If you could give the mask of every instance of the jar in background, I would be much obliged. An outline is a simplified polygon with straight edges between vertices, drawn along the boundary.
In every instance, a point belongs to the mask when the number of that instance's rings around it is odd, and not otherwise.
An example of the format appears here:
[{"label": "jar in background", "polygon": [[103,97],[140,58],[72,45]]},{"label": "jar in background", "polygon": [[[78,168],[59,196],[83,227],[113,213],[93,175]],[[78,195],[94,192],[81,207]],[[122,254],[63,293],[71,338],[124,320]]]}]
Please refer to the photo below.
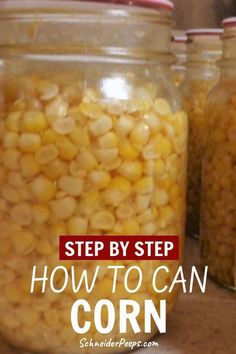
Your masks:
[{"label": "jar in background", "polygon": [[[187,140],[187,118],[182,110],[179,97],[169,78],[171,31],[173,5],[168,0],[145,1],[148,8],[142,7],[144,1],[133,1],[134,6],[116,5],[116,1],[92,2],[69,1],[1,2],[0,30],[1,59],[4,63],[4,72],[1,78],[1,131],[0,266],[0,332],[16,347],[28,352],[57,354],[102,353],[100,348],[80,348],[79,343],[85,336],[99,342],[111,338],[141,341],[150,339],[158,331],[153,327],[148,333],[144,333],[144,299],[152,299],[158,309],[161,299],[167,299],[167,314],[171,311],[176,299],[177,291],[157,293],[153,290],[152,281],[153,271],[159,266],[165,264],[170,270],[157,280],[159,288],[169,286],[181,261],[185,222],[185,179]],[[59,261],[58,236],[64,235],[180,235],[180,261],[114,261],[111,263],[126,267],[137,265],[143,270],[143,283],[138,293],[126,293],[123,283],[124,275],[123,269],[118,279],[116,292],[112,293],[112,276],[107,267],[111,261]],[[31,295],[30,288],[32,269],[34,265],[41,267],[48,266],[49,272],[57,266],[62,265],[70,271],[71,265],[76,267],[78,278],[84,268],[92,277],[97,264],[102,268],[92,293],[87,293],[83,287],[77,293],[69,286],[62,294],[56,294],[47,287],[43,294],[40,287]],[[92,325],[86,334],[76,334],[72,329],[70,315],[72,305],[78,298],[87,299],[93,310],[97,300],[109,298],[116,308],[116,321],[112,333],[100,334],[95,328],[92,314],[78,311],[83,321],[91,321]],[[138,318],[142,333],[135,334],[130,326],[125,334],[119,332],[119,301],[122,297],[137,301],[142,308]],[[124,348],[105,348],[109,352],[124,351]],[[63,284],[63,274],[57,278],[57,284]],[[106,323],[106,312],[101,322]]]},{"label": "jar in background", "polygon": [[207,96],[209,92],[219,78],[219,69],[215,63],[221,58],[222,48],[222,43],[221,39],[222,29],[196,29],[187,31],[188,42],[187,43],[187,55],[186,74],[185,79],[181,86],[181,90],[183,97],[183,103],[188,114],[189,126],[188,157],[188,167],[187,206],[187,234],[190,236],[199,237],[200,217],[201,180],[202,156],[204,151],[205,131],[205,108]]},{"label": "jar in background", "polygon": [[182,82],[184,79],[186,71],[186,48],[187,36],[185,35],[173,35],[172,38],[171,50],[173,55],[175,56],[175,60],[174,65],[173,63],[171,67],[172,71],[172,75],[174,84],[178,87]]},{"label": "jar in background", "polygon": [[236,18],[230,18],[223,21],[224,30],[223,39],[223,59],[221,63],[221,77],[219,82],[210,94],[207,103],[206,115],[207,129],[207,142],[204,153],[202,177],[202,195],[201,218],[201,251],[203,264],[209,266],[209,275],[219,283],[232,289],[236,290]]}]

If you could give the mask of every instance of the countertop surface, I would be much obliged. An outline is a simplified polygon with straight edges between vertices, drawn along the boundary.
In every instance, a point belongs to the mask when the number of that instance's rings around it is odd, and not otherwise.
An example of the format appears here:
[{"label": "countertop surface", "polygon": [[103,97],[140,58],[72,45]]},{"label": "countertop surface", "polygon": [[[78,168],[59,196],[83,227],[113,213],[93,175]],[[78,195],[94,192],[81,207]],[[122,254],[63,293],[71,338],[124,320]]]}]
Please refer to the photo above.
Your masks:
[{"label": "countertop surface", "polygon": [[[171,315],[167,323],[167,334],[160,336],[153,340],[158,343],[158,347],[144,348],[136,352],[138,354],[204,354],[236,354],[236,298],[234,293],[218,286],[208,279],[206,293],[202,294],[199,289],[194,290],[192,294],[183,294],[181,291],[175,310]],[[200,263],[198,253],[198,242],[193,239],[187,239],[186,254],[185,274],[189,273],[192,265],[197,266],[200,270]],[[0,354],[21,354],[8,346],[5,342],[0,340]]]}]

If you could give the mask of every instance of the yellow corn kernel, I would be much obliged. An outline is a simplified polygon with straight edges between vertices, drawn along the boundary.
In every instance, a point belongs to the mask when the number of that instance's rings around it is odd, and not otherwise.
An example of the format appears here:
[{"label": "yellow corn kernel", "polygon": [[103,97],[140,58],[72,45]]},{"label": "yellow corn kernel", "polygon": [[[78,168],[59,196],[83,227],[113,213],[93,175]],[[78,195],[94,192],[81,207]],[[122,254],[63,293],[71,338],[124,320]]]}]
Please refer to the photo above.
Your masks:
[{"label": "yellow corn kernel", "polygon": [[140,227],[138,222],[133,218],[131,218],[124,220],[122,223],[122,234],[125,235],[138,235]]},{"label": "yellow corn kernel", "polygon": [[60,156],[63,160],[70,161],[72,161],[75,157],[77,153],[77,149],[76,145],[71,142],[67,137],[60,137],[56,140],[56,144],[59,150]]},{"label": "yellow corn kernel", "polygon": [[130,195],[132,188],[132,186],[130,182],[126,179],[122,177],[118,176],[113,178],[110,185],[112,188],[116,188],[121,191],[125,193],[126,195]]},{"label": "yellow corn kernel", "polygon": [[167,121],[163,121],[165,122],[162,122],[162,129],[166,135],[169,139],[174,139],[175,135],[175,129],[174,125]]},{"label": "yellow corn kernel", "polygon": [[4,185],[2,188],[2,194],[5,200],[7,200],[9,202],[14,204],[19,202],[20,200],[20,195],[18,191],[14,188],[8,185]]},{"label": "yellow corn kernel", "polygon": [[[58,236],[67,234],[66,233],[66,226],[64,222],[58,222],[56,223],[51,225],[49,229],[49,233],[50,241],[53,246],[58,247]],[[57,256],[56,262],[58,263],[58,258]]]},{"label": "yellow corn kernel", "polygon": [[19,132],[19,123],[21,119],[22,113],[21,111],[14,111],[16,112],[12,112],[7,116],[6,123],[6,127],[9,131],[14,132]]},{"label": "yellow corn kernel", "polygon": [[169,196],[165,189],[156,189],[153,193],[152,202],[156,207],[160,207],[168,204],[169,200]]},{"label": "yellow corn kernel", "polygon": [[32,232],[28,231],[20,231],[10,234],[10,237],[13,245],[16,252],[17,253],[26,255],[33,251],[33,250],[35,246],[35,236]]},{"label": "yellow corn kernel", "polygon": [[155,110],[159,115],[164,116],[170,115],[172,113],[171,110],[169,103],[164,99],[163,98],[160,98],[156,99],[154,104]]},{"label": "yellow corn kernel", "polygon": [[18,150],[14,149],[8,149],[4,151],[2,155],[2,162],[4,166],[10,170],[14,170],[18,169],[19,165],[20,152]]},{"label": "yellow corn kernel", "polygon": [[123,140],[125,141],[121,141],[119,145],[119,153],[120,155],[123,159],[132,160],[137,158],[139,154],[139,152],[132,146],[128,140]]},{"label": "yellow corn kernel", "polygon": [[159,223],[161,228],[165,228],[169,226],[173,221],[175,217],[175,214],[173,208],[169,206],[165,206],[159,209]]},{"label": "yellow corn kernel", "polygon": [[75,199],[71,197],[66,197],[64,198],[58,199],[53,201],[50,203],[50,207],[55,217],[62,220],[65,220],[69,218],[74,214],[77,204]]},{"label": "yellow corn kernel", "polygon": [[35,311],[28,306],[26,305],[21,305],[21,306],[17,308],[17,315],[20,319],[23,324],[30,327],[36,325],[40,317],[40,313],[36,311]]},{"label": "yellow corn kernel", "polygon": [[154,179],[152,177],[148,176],[140,179],[135,183],[134,188],[135,192],[141,194],[145,194],[152,193],[154,189]]},{"label": "yellow corn kernel", "polygon": [[55,83],[49,82],[45,80],[43,80],[39,82],[37,86],[37,90],[39,91],[40,95],[40,99],[44,101],[48,101],[52,99],[56,96],[57,96],[59,92],[59,88]]},{"label": "yellow corn kernel", "polygon": [[90,226],[92,229],[103,230],[111,230],[113,227],[115,223],[115,219],[112,213],[104,210],[105,211],[98,211],[91,215],[90,222]]},{"label": "yellow corn kernel", "polygon": [[118,173],[129,180],[134,182],[140,178],[142,174],[142,164],[137,161],[122,161],[119,167],[118,168]]},{"label": "yellow corn kernel", "polygon": [[[60,330],[58,335],[61,340],[66,343],[68,342],[72,343],[76,342],[77,338],[77,334],[72,330],[71,324],[67,326],[63,326]],[[53,323],[55,323],[54,321]],[[88,333],[90,333],[89,331]]]},{"label": "yellow corn kernel", "polygon": [[84,128],[75,127],[75,128],[69,135],[70,140],[77,146],[79,150],[81,150],[87,148],[90,144],[90,140],[87,128],[83,127]]},{"label": "yellow corn kernel", "polygon": [[50,256],[54,251],[52,246],[48,239],[44,237],[38,240],[35,247],[35,251],[41,256]]},{"label": "yellow corn kernel", "polygon": [[149,223],[150,222],[155,219],[156,215],[157,217],[157,213],[156,209],[152,208],[152,209],[150,208],[146,210],[142,213],[137,216],[137,220],[139,224]]},{"label": "yellow corn kernel", "polygon": [[66,163],[58,158],[54,160],[47,164],[42,166],[42,170],[46,176],[52,180],[54,180],[68,173],[68,167]]},{"label": "yellow corn kernel", "polygon": [[48,129],[43,133],[42,138],[42,143],[46,145],[47,144],[54,143],[58,137],[58,136],[52,129]]},{"label": "yellow corn kernel", "polygon": [[[118,219],[125,219],[130,218],[134,215],[135,211],[134,210],[130,205],[126,204],[121,204],[116,210],[116,215]],[[114,229],[113,230],[114,232],[118,232]],[[121,231],[123,230],[119,231],[119,232],[123,232]]]},{"label": "yellow corn kernel", "polygon": [[150,136],[150,131],[148,125],[141,121],[141,122],[136,123],[130,134],[130,140],[133,145],[139,145],[143,146],[143,145],[147,144],[148,141]]},{"label": "yellow corn kernel", "polygon": [[181,196],[181,190],[180,186],[176,185],[174,185],[170,190],[170,199],[173,205]]},{"label": "yellow corn kernel", "polygon": [[111,171],[117,169],[121,163],[121,159],[118,157],[117,159],[111,162],[105,166],[105,167],[107,171]]},{"label": "yellow corn kernel", "polygon": [[84,187],[84,180],[82,179],[83,178],[70,176],[66,175],[68,176],[63,176],[59,178],[58,184],[59,188],[67,194],[71,196],[77,197],[83,193]]},{"label": "yellow corn kernel", "polygon": [[23,155],[20,160],[20,162],[21,172],[24,177],[32,177],[39,173],[40,168],[35,159],[33,155],[27,154],[29,155]]},{"label": "yellow corn kernel", "polygon": [[89,132],[93,137],[97,137],[105,134],[110,131],[113,125],[112,119],[111,117],[107,115],[102,115],[104,116],[101,116],[97,119],[88,123],[88,128]]},{"label": "yellow corn kernel", "polygon": [[86,103],[82,102],[79,106],[79,109],[83,114],[91,119],[97,119],[101,117],[104,113],[101,107],[98,105],[94,103]]},{"label": "yellow corn kernel", "polygon": [[46,322],[49,326],[55,326],[56,323],[60,323],[60,317],[58,309],[54,308],[50,308],[50,309],[44,312],[43,315]]},{"label": "yellow corn kernel", "polygon": [[87,234],[88,226],[88,220],[84,218],[80,217],[72,217],[67,221],[67,225],[68,233],[71,235],[83,235]]},{"label": "yellow corn kernel", "polygon": [[176,135],[182,134],[182,133],[187,131],[188,127],[188,118],[186,113],[182,111],[183,112],[177,112],[173,114],[168,117],[173,123],[175,127]]},{"label": "yellow corn kernel", "polygon": [[144,115],[144,121],[148,126],[150,130],[150,135],[155,134],[159,131],[161,130],[162,124],[162,123],[159,117],[153,112],[149,112]]},{"label": "yellow corn kernel", "polygon": [[84,214],[82,215],[89,215],[95,211],[101,208],[101,196],[99,192],[89,192],[85,194],[82,199],[79,203],[78,205],[78,209]]},{"label": "yellow corn kernel", "polygon": [[117,137],[114,132],[108,132],[108,133],[98,138],[98,143],[99,147],[104,148],[113,148],[117,147],[118,141]]},{"label": "yellow corn kernel", "polygon": [[156,159],[162,157],[166,157],[170,155],[172,150],[172,146],[170,140],[166,137],[160,134],[157,134],[154,140],[144,147],[143,153],[143,157],[145,160],[149,160]]},{"label": "yellow corn kernel", "polygon": [[20,188],[25,187],[25,183],[23,179],[21,174],[19,172],[11,171],[8,175],[8,179],[9,185],[13,186],[11,187]]},{"label": "yellow corn kernel", "polygon": [[51,123],[51,118],[53,117],[57,119],[60,118],[65,117],[67,113],[68,107],[68,103],[59,95],[56,97],[48,103],[47,104],[45,108],[45,112],[47,116],[47,120]]},{"label": "yellow corn kernel", "polygon": [[22,226],[26,226],[31,224],[32,218],[32,208],[30,204],[23,202],[13,206],[10,212],[11,219],[17,224]]},{"label": "yellow corn kernel", "polygon": [[157,159],[154,164],[154,174],[155,176],[159,176],[163,174],[165,170],[165,165],[163,160],[161,159]]},{"label": "yellow corn kernel", "polygon": [[24,113],[23,116],[20,126],[21,126],[21,130],[28,133],[39,133],[46,129],[47,127],[47,123],[45,117],[43,113],[39,111],[28,111]]},{"label": "yellow corn kernel", "polygon": [[126,103],[117,100],[113,100],[109,102],[108,103],[106,108],[108,112],[112,115],[115,115],[120,116],[124,111],[126,105],[124,104]]},{"label": "yellow corn kernel", "polygon": [[10,242],[9,238],[5,238],[1,240],[0,255],[2,256],[6,255],[11,251],[12,247],[11,240]]},{"label": "yellow corn kernel", "polygon": [[108,187],[111,181],[111,177],[110,174],[104,171],[99,170],[95,170],[95,171],[90,172],[88,176],[89,181],[94,185],[96,189],[100,190],[104,189]]},{"label": "yellow corn kernel", "polygon": [[45,177],[41,175],[42,176],[35,177],[31,183],[30,184],[30,188],[33,194],[36,198],[39,201],[43,203],[45,202],[45,203],[51,200],[54,196],[56,192],[56,185],[51,181]]},{"label": "yellow corn kernel", "polygon": [[164,174],[166,167],[164,162],[162,159],[159,159],[155,160],[146,160],[144,163],[144,170],[147,175],[152,175],[150,176],[158,177]]},{"label": "yellow corn kernel", "polygon": [[78,167],[82,170],[88,171],[92,171],[97,165],[97,162],[93,154],[90,150],[86,150],[79,153],[76,159],[77,164],[78,162]]},{"label": "yellow corn kernel", "polygon": [[22,134],[21,134],[18,141],[18,145],[22,151],[30,153],[32,153],[36,152],[39,148],[41,144],[41,140],[40,135],[33,133],[24,133]]},{"label": "yellow corn kernel", "polygon": [[152,194],[142,195],[139,194],[135,196],[134,204],[135,212],[136,210],[139,214],[140,213],[144,211],[149,207],[151,200]]},{"label": "yellow corn kernel", "polygon": [[91,88],[86,88],[84,91],[84,96],[82,100],[84,101],[82,102],[88,103],[92,103],[90,102],[96,103],[98,100],[98,95],[96,91]]},{"label": "yellow corn kernel", "polygon": [[140,234],[143,235],[155,235],[157,228],[156,224],[153,222],[149,222],[147,223],[142,225],[140,229]]},{"label": "yellow corn kernel", "polygon": [[7,283],[4,288],[4,292],[7,299],[11,302],[15,304],[19,304],[20,303],[22,298],[22,294],[17,285],[17,283],[13,282],[9,283]]},{"label": "yellow corn kernel", "polygon": [[0,184],[4,183],[5,180],[7,176],[7,172],[6,169],[1,166],[0,167]]},{"label": "yellow corn kernel", "polygon": [[53,144],[49,144],[41,147],[39,149],[36,153],[35,156],[35,158],[38,164],[43,165],[41,164],[46,164],[56,159],[59,153],[57,147]]},{"label": "yellow corn kernel", "polygon": [[16,148],[18,146],[18,142],[19,136],[17,133],[13,132],[9,132],[5,133],[3,140],[3,144],[4,148],[9,149]]},{"label": "yellow corn kernel", "polygon": [[130,132],[132,129],[134,125],[134,120],[132,116],[124,114],[119,117],[116,127],[117,132],[122,136],[127,136]]},{"label": "yellow corn kernel", "polygon": [[168,173],[164,173],[166,174],[161,175],[158,180],[158,185],[162,188],[166,190],[169,190],[170,188],[173,184],[173,180],[169,174]]},{"label": "yellow corn kernel", "polygon": [[111,182],[110,186],[104,191],[103,196],[105,202],[113,206],[118,206],[127,199],[131,192],[131,186],[130,182],[125,179],[121,177],[115,177]]},{"label": "yellow corn kernel", "polygon": [[69,117],[65,117],[67,118],[61,118],[56,120],[52,123],[52,127],[55,132],[61,135],[65,135],[69,134],[74,130],[75,126],[75,120]]},{"label": "yellow corn kernel", "polygon": [[48,208],[45,206],[41,204],[35,204],[32,209],[33,217],[36,223],[39,224],[43,224],[48,220],[49,216],[50,213]]},{"label": "yellow corn kernel", "polygon": [[117,161],[116,160],[118,156],[118,149],[116,148],[100,148],[98,149],[94,149],[94,153],[96,157],[99,162],[105,164],[109,164],[115,161]]}]

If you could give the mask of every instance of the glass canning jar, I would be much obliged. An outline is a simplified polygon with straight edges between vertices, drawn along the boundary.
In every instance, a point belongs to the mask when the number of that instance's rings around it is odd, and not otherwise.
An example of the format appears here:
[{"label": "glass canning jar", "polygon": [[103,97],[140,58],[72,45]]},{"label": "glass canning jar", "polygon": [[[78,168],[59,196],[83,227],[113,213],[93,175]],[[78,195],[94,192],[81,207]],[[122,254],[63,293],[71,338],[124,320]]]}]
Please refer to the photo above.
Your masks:
[{"label": "glass canning jar", "polygon": [[[4,70],[0,80],[1,94],[1,158],[0,179],[1,183],[0,242],[0,331],[13,345],[28,352],[58,354],[75,354],[85,352],[101,352],[101,348],[80,348],[78,342],[86,335],[78,335],[72,329],[70,321],[70,311],[75,299],[83,298],[94,305],[99,299],[110,298],[116,307],[116,324],[111,334],[100,335],[93,324],[86,336],[100,342],[111,337],[115,340],[147,340],[157,332],[156,328],[144,334],[143,325],[144,312],[142,305],[145,298],[152,299],[157,307],[161,299],[166,299],[168,314],[176,300],[176,291],[158,294],[153,290],[151,281],[153,271],[162,264],[169,266],[169,274],[158,279],[160,287],[170,284],[181,261],[182,253],[179,261],[113,261],[96,261],[60,262],[58,252],[58,235],[179,235],[182,251],[185,223],[185,175],[186,163],[187,119],[181,107],[178,95],[169,78],[171,32],[173,3],[162,0],[150,1],[133,1],[126,1],[107,1],[96,3],[85,1],[29,1],[1,2],[0,34],[1,56]],[[32,269],[35,265],[39,267],[48,266],[49,272],[60,264],[69,269],[74,264],[80,275],[83,268],[93,273],[96,266],[100,264],[102,270],[93,292],[88,294],[83,287],[75,294],[69,286],[63,294],[55,294],[47,287],[44,294],[39,288],[31,295],[30,288]],[[112,263],[125,266],[138,265],[143,271],[143,283],[138,293],[132,294],[126,292],[122,283],[123,271],[118,279],[116,292],[112,293],[112,278],[106,266]],[[139,301],[141,308],[139,319],[142,332],[135,335],[130,327],[125,335],[119,332],[118,301],[125,297]],[[106,349],[111,352],[124,351],[123,347]],[[83,320],[92,320],[92,315],[82,313]],[[58,276],[57,283],[63,282],[63,278]]]},{"label": "glass canning jar", "polygon": [[187,31],[188,42],[187,43],[187,55],[186,74],[185,79],[180,88],[183,98],[183,104],[188,115],[189,125],[188,153],[187,194],[187,227],[186,231],[189,236],[199,237],[200,219],[201,178],[202,161],[202,157],[204,149],[205,133],[205,108],[207,96],[211,89],[219,78],[219,69],[215,63],[221,58],[222,48],[222,43],[221,39],[222,29],[196,29]]},{"label": "glass canning jar", "polygon": [[205,150],[203,162],[202,183],[201,229],[201,250],[203,263],[209,266],[209,273],[218,283],[236,290],[236,18],[228,18],[223,23],[224,27],[223,42],[223,59],[221,62],[221,75],[219,83],[216,85],[210,94],[207,103],[206,115],[207,127],[207,142]]},{"label": "glass canning jar", "polygon": [[173,63],[171,67],[172,71],[172,75],[174,83],[178,88],[183,81],[185,76],[186,70],[186,48],[187,36],[185,35],[173,35],[172,38],[171,50],[173,55],[175,56],[175,60],[174,65]]}]

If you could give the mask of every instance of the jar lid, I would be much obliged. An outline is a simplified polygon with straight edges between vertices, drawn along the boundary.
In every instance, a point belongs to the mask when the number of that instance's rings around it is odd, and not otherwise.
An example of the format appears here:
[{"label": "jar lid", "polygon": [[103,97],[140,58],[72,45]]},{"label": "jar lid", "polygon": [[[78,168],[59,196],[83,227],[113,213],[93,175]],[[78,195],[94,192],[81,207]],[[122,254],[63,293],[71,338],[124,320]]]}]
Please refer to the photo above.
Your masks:
[{"label": "jar lid", "polygon": [[49,8],[55,8],[59,5],[64,7],[62,8],[71,8],[75,6],[75,3],[82,3],[88,2],[101,3],[105,4],[106,3],[112,5],[124,5],[142,7],[158,9],[163,9],[168,10],[172,12],[174,9],[174,5],[171,1],[167,0],[67,0],[54,0],[56,1],[48,0],[37,1],[35,0],[11,0],[7,1],[0,1],[0,9],[6,10],[13,9],[26,9],[33,6],[37,8],[41,8],[45,6]]},{"label": "jar lid", "polygon": [[222,21],[222,25],[224,28],[235,27],[236,27],[236,17],[231,17],[227,18]]},{"label": "jar lid", "polygon": [[218,28],[200,28],[198,29],[191,29],[186,31],[186,35],[189,36],[220,36],[223,32],[223,30]]},{"label": "jar lid", "polygon": [[149,7],[154,8],[162,8],[173,11],[174,9],[174,5],[171,1],[167,0],[81,0],[83,1],[87,1],[102,2],[109,3],[126,5],[135,6]]}]

